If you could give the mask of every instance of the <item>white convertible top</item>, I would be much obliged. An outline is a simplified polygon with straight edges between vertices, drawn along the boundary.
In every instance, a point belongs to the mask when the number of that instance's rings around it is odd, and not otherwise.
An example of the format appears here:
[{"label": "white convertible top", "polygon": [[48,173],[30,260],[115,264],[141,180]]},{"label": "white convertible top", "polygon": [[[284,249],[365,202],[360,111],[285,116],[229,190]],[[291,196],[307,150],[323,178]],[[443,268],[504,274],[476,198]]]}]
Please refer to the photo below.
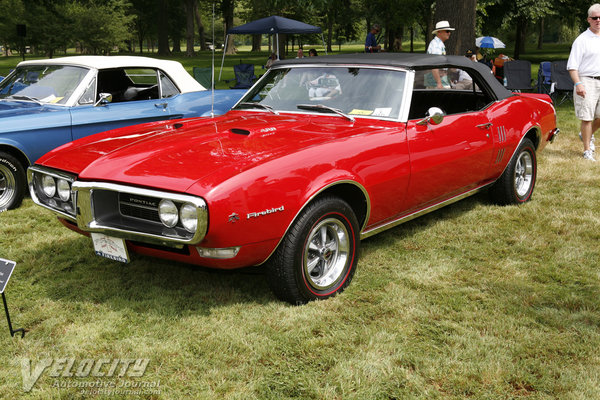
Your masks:
[{"label": "white convertible top", "polygon": [[157,68],[163,70],[173,81],[182,92],[190,92],[206,90],[203,86],[194,79],[184,68],[181,63],[175,61],[136,56],[71,56],[69,57],[24,61],[20,62],[17,66],[36,65],[67,65],[80,66],[97,69],[104,69],[128,67],[131,68]]}]

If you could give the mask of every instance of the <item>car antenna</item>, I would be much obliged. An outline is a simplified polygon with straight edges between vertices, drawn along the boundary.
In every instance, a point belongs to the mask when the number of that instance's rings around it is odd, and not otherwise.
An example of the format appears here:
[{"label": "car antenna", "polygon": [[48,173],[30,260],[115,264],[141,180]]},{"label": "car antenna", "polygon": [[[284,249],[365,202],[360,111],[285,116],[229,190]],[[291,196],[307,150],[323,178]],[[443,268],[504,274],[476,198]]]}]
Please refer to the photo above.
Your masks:
[{"label": "car antenna", "polygon": [[212,15],[212,54],[211,77],[211,117],[214,117],[214,88],[215,84],[214,77],[214,70],[215,62],[214,64],[215,56],[215,22],[214,24],[215,18],[215,4],[213,0]]}]

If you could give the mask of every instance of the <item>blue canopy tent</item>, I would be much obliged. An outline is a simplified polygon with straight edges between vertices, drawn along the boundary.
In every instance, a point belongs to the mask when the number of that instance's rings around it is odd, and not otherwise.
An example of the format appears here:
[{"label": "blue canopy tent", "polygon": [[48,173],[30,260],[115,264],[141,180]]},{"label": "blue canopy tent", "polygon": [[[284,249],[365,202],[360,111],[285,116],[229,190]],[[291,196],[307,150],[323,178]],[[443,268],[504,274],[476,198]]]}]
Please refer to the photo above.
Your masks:
[{"label": "blue canopy tent", "polygon": [[[230,34],[272,34],[276,35],[276,41],[277,45],[276,54],[279,59],[278,33],[283,33],[287,34],[290,33],[300,34],[321,33],[322,40],[325,48],[325,44],[321,28],[298,21],[278,16],[272,16],[253,21],[248,23],[228,30],[225,42],[225,49],[227,49],[228,38]],[[219,79],[220,81],[225,56],[225,52],[224,50],[222,60],[221,71],[219,75]]]}]

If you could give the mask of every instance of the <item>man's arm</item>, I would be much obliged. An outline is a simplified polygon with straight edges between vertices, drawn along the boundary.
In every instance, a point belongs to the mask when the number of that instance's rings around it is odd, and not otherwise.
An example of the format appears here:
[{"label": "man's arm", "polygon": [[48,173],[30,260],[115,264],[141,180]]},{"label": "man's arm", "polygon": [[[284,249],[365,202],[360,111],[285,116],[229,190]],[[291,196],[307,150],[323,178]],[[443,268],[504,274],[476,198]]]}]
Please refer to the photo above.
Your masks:
[{"label": "man's arm", "polygon": [[431,72],[437,84],[437,87],[438,89],[442,89],[443,87],[440,74],[439,69],[432,69]]},{"label": "man's arm", "polygon": [[570,70],[568,71],[572,80],[575,85],[575,90],[576,94],[582,97],[585,97],[586,92],[584,84],[581,82],[578,70]]}]

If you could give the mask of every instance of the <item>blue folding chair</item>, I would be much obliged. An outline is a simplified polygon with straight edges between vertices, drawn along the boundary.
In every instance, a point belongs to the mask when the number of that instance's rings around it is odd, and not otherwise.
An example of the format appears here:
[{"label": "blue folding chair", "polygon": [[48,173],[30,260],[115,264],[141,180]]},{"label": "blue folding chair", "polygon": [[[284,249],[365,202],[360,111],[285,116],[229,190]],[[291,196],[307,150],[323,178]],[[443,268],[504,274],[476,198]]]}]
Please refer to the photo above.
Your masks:
[{"label": "blue folding chair", "polygon": [[550,94],[551,82],[552,84],[551,77],[551,62],[546,61],[541,63],[538,71],[537,86],[537,93]]},{"label": "blue folding chair", "polygon": [[230,88],[235,89],[246,89],[251,87],[257,78],[254,72],[254,64],[243,64],[241,63],[237,65],[234,65],[234,70],[235,78],[230,80],[225,80],[225,82],[229,82],[235,80],[236,82],[235,86],[230,86]]}]

